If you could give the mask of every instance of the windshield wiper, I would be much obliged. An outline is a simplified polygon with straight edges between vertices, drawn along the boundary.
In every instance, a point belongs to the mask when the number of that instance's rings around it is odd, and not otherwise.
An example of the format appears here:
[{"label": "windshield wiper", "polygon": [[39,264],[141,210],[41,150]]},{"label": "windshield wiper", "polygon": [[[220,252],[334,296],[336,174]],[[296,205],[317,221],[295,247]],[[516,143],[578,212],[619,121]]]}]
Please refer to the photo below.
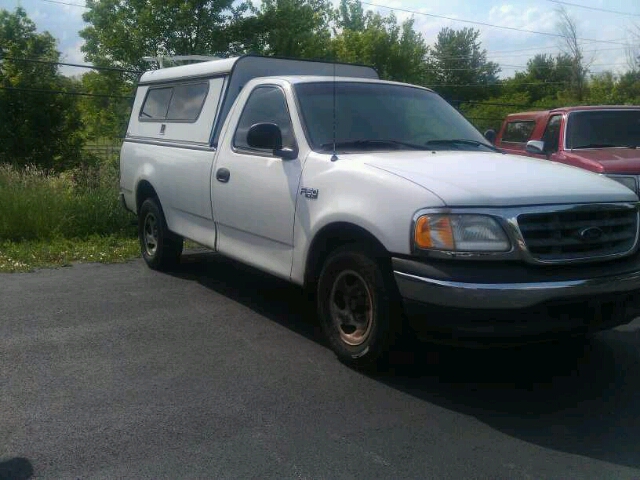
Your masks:
[{"label": "windshield wiper", "polygon": [[[426,150],[426,147],[418,144],[390,139],[358,139],[360,140],[355,140],[336,142],[335,145],[336,148],[363,148],[380,146],[381,147],[395,147],[397,148],[404,147],[417,150]],[[331,150],[334,146],[333,141],[319,145],[322,150]]]},{"label": "windshield wiper", "polygon": [[474,140],[464,139],[436,139],[425,142],[425,146],[430,147],[428,146],[447,145],[460,145],[458,144],[467,145],[471,145],[479,147],[485,147],[494,151],[501,152],[501,150],[494,146],[486,143]]}]

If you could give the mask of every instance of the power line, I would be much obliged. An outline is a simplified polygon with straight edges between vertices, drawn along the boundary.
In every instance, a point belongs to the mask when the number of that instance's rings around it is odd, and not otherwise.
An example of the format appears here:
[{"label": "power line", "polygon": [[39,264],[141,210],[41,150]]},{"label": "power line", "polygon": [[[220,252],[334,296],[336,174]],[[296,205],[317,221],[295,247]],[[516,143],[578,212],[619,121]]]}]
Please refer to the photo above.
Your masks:
[{"label": "power line", "polygon": [[138,74],[143,72],[134,70],[124,69],[116,67],[98,67],[89,65],[81,64],[43,60],[37,59],[22,58],[7,56],[3,56],[5,57],[0,57],[0,61],[1,60],[5,59],[13,61],[31,63],[47,64],[51,64],[67,66],[90,69],[99,70],[112,71],[132,73],[136,73]]},{"label": "power line", "polygon": [[[422,12],[396,7],[391,7],[364,1],[361,1],[362,4],[379,8],[384,8],[392,10],[396,10],[408,13],[449,20],[451,21],[478,25],[507,30],[554,37],[560,38],[564,38],[563,35],[555,33],[538,31],[498,25],[483,22],[461,19],[440,15]],[[625,46],[628,44],[615,41],[578,38],[575,40],[583,41],[621,45]]]},{"label": "power line", "polygon": [[[530,53],[513,54],[507,53],[498,53],[504,51],[492,51],[486,53],[490,57],[500,56],[517,57],[523,57],[521,56],[531,57]],[[465,60],[473,58],[473,55],[445,55],[437,57],[440,59],[453,60]],[[588,50],[583,50],[582,53],[598,53],[606,51],[615,51],[624,50],[628,47],[613,47],[609,48],[598,49]],[[524,49],[520,51],[529,50],[537,50],[538,52],[542,48],[551,48],[549,47],[542,47],[538,48]],[[499,62],[501,59],[489,58],[488,61],[494,61]],[[553,53],[544,53],[544,55],[551,55],[553,58]],[[515,53],[521,50],[514,50]]]},{"label": "power line", "polygon": [[[449,68],[438,68],[437,71],[481,71],[483,68],[483,66],[476,67],[471,67]],[[558,65],[547,66],[545,65],[537,66],[534,68],[539,69],[549,70],[556,69],[568,69],[574,66],[570,64],[560,64]],[[515,68],[520,69],[528,69],[530,65],[519,65],[503,64],[499,64],[499,67],[503,67],[509,69]],[[625,63],[614,63],[610,64],[594,64],[589,67],[619,66],[623,66],[628,65]]]},{"label": "power line", "polygon": [[94,97],[127,99],[131,100],[135,97],[129,96],[125,96],[105,94],[96,94],[84,92],[70,91],[59,90],[41,89],[28,88],[16,87],[8,87],[0,86],[0,90],[19,91],[23,92],[40,93],[58,94],[62,95],[81,96]]},{"label": "power line", "polygon": [[[605,51],[615,51],[624,50],[628,47],[610,47],[612,48],[607,48],[588,50],[583,50],[582,53],[599,53]],[[493,52],[488,52],[488,55],[493,56],[507,56],[512,57],[531,56],[531,53],[509,54],[504,53],[498,54]],[[554,55],[551,53],[543,53],[546,55]],[[530,49],[535,50],[540,51],[540,49]],[[545,46],[540,48],[546,48]],[[555,48],[559,50],[556,46]]]},{"label": "power line", "polygon": [[[555,44],[554,45],[538,46],[534,47],[530,47],[512,50],[496,50],[492,53],[511,55],[509,54],[527,51],[547,49],[557,49],[559,45]],[[612,39],[607,41],[618,42],[626,42],[626,38],[622,38],[618,39]],[[593,39],[592,41],[585,41],[578,45],[583,46],[592,43],[594,43]],[[616,48],[602,49],[599,50],[616,50],[626,48],[624,47],[614,47]]]},{"label": "power line", "polygon": [[581,8],[590,10],[603,12],[610,13],[627,16],[633,16],[640,17],[640,14],[633,13],[629,12],[622,12],[620,11],[601,8],[583,5],[557,0],[547,0],[547,1],[558,4],[564,5]]},{"label": "power line", "polygon": [[88,9],[89,7],[85,6],[87,5],[82,5],[74,3],[66,2],[58,0],[41,0],[44,2],[58,4],[72,6]]},{"label": "power line", "polygon": [[501,106],[513,107],[520,108],[530,108],[535,107],[534,105],[526,104],[511,103],[499,102],[483,101],[465,100],[461,100],[455,99],[457,100],[451,100],[451,103],[465,104],[476,105]]},{"label": "power line", "polygon": [[[487,87],[485,88],[494,87],[498,87],[505,86],[504,83],[484,84],[478,83],[480,84],[436,84],[424,85],[429,88],[440,87]],[[518,85],[536,86],[549,85],[554,85],[567,84],[570,82],[562,81],[556,81],[552,82],[528,82],[518,83]]]}]

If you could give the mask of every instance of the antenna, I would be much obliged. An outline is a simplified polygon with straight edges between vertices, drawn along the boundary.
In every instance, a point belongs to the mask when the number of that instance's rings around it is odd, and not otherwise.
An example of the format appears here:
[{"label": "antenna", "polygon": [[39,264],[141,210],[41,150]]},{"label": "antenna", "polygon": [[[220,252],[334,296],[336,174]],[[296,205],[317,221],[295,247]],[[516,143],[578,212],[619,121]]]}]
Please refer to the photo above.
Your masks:
[{"label": "antenna", "polygon": [[333,151],[331,159],[332,163],[338,160],[336,152],[336,64],[335,57],[334,55],[333,64],[333,97],[333,133],[332,131],[333,137]]}]

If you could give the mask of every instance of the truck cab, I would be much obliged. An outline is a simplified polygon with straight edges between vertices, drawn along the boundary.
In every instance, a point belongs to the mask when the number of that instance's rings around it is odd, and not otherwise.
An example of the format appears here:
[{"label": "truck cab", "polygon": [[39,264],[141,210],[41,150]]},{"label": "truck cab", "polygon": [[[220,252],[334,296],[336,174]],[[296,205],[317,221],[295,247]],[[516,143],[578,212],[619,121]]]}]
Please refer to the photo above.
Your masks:
[{"label": "truck cab", "polygon": [[610,177],[626,186],[637,194],[640,190],[640,106],[581,106],[512,114],[507,116],[496,138],[496,145],[507,153],[545,159],[581,168]]}]

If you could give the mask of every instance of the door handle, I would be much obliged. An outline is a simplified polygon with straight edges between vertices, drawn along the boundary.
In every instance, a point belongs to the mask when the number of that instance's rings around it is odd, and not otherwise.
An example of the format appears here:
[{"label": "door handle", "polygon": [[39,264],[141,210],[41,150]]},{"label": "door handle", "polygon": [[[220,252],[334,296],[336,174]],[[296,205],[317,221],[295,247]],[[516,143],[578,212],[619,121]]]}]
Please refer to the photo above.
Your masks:
[{"label": "door handle", "polygon": [[216,179],[221,182],[223,183],[227,183],[229,181],[230,177],[230,171],[226,168],[221,168],[216,171]]}]

